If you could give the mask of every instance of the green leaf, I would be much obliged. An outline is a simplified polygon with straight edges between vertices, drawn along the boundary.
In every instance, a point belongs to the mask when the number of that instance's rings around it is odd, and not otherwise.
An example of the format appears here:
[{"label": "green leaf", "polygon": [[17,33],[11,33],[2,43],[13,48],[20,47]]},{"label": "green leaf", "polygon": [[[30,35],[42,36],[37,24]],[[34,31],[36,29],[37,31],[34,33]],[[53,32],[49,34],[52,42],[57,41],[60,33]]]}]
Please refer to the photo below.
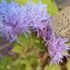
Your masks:
[{"label": "green leaf", "polygon": [[23,34],[21,34],[18,38],[16,42],[13,43],[13,44],[15,47],[13,49],[14,52],[20,53],[24,50],[27,49],[30,45],[29,46],[30,42],[30,39],[28,35],[26,36]]},{"label": "green leaf", "polygon": [[41,38],[38,38],[34,39],[34,45],[41,51],[45,51],[45,47],[42,39]]},{"label": "green leaf", "polygon": [[29,34],[24,35],[26,34],[21,34],[18,38],[19,41],[27,46],[28,44],[29,46],[30,40]]},{"label": "green leaf", "polygon": [[16,43],[14,43],[14,48],[12,50],[13,52],[20,53],[23,51],[23,47]]},{"label": "green leaf", "polygon": [[70,41],[66,41],[68,42],[65,42],[65,44],[70,44]]},{"label": "green leaf", "polygon": [[55,3],[54,4],[54,0],[42,0],[42,2],[47,4],[48,5],[47,9],[48,11],[51,15],[55,15],[58,11],[58,9]]},{"label": "green leaf", "polygon": [[19,3],[21,5],[26,3],[28,1],[26,0],[14,0],[14,1]]},{"label": "green leaf", "polygon": [[26,70],[32,70],[32,67],[30,65],[26,65]]},{"label": "green leaf", "polygon": [[60,68],[58,64],[53,64],[51,65],[46,65],[44,69],[45,70],[60,70]]}]

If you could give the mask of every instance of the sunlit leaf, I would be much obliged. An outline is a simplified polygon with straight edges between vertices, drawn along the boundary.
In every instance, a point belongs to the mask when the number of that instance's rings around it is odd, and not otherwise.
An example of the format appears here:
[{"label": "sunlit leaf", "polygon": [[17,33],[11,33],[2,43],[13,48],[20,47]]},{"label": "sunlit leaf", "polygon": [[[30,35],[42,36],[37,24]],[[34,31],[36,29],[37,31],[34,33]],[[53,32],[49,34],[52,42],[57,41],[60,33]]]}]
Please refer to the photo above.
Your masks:
[{"label": "sunlit leaf", "polygon": [[53,64],[51,65],[45,65],[47,66],[43,69],[46,70],[61,70],[58,64]]},{"label": "sunlit leaf", "polygon": [[19,3],[21,5],[26,3],[28,1],[26,0],[14,0],[14,1]]},{"label": "sunlit leaf", "polygon": [[58,11],[58,9],[55,3],[54,4],[54,0],[42,0],[42,2],[47,4],[49,6],[47,8],[49,13],[52,15],[55,15]]},{"label": "sunlit leaf", "polygon": [[22,47],[17,43],[15,41],[14,46],[14,48],[12,50],[13,52],[20,53],[23,51],[23,47]]}]

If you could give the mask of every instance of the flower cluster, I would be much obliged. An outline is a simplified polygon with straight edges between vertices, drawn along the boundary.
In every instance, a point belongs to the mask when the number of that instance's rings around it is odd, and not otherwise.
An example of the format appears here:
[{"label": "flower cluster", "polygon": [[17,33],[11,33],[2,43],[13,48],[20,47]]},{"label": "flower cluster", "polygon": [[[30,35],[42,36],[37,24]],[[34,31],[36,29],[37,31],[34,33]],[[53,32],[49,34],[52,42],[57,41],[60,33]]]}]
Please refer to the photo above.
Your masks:
[{"label": "flower cluster", "polygon": [[[67,56],[69,54],[65,53],[66,50],[70,50],[70,49],[69,49],[67,44],[65,44],[63,43],[67,41],[68,40],[60,37],[61,36],[56,36],[54,39],[53,36],[52,36],[54,32],[53,31],[51,21],[51,17],[47,11],[47,5],[45,4],[40,3],[42,2],[37,3],[31,2],[33,1],[28,2],[24,5],[20,6],[19,4],[12,1],[8,3],[7,2],[3,0],[0,4],[0,36],[4,38],[5,37],[11,42],[16,41],[16,40],[21,33],[25,33],[24,34],[28,32],[29,33],[33,30],[35,32],[36,32],[38,37],[42,37],[43,39],[46,43],[47,48],[49,53],[49,55],[51,58],[51,63],[57,63],[62,62],[62,60],[63,56]],[[7,49],[5,49],[7,52],[8,54],[8,50],[12,49],[10,45]],[[1,53],[4,54],[4,52]],[[8,49],[9,48],[11,49]]]},{"label": "flower cluster", "polygon": [[[40,36],[44,38],[47,37],[49,37],[50,34],[52,34],[51,25],[50,27],[51,22],[51,18],[47,11],[47,5],[45,4],[40,3],[42,2],[37,3],[37,4],[33,2],[29,2],[25,4],[26,9],[27,7],[28,14],[27,14],[29,17],[28,21],[27,21],[29,25],[33,31],[37,32],[37,36],[39,37]],[[49,36],[46,36],[47,35]]]},{"label": "flower cluster", "polygon": [[[44,30],[47,30],[47,25],[50,24],[50,15],[48,15],[47,10],[46,11],[47,7],[46,4],[41,4],[41,2],[38,3],[38,4],[31,2],[26,3],[23,7],[23,4],[21,7],[19,4],[12,1],[9,3],[5,2],[7,1],[2,1],[2,3],[0,3],[0,20],[1,18],[0,25],[0,31],[4,36],[8,36],[6,37],[11,41],[15,41],[15,39],[16,39],[18,34],[23,33],[29,32],[30,27],[32,27],[33,30],[36,30],[38,35],[40,36],[40,35],[41,31],[43,33]],[[46,34],[41,34],[41,35],[45,35]]]},{"label": "flower cluster", "polygon": [[9,3],[5,2],[7,1],[2,1],[0,4],[0,20],[1,18],[0,23],[0,34],[1,32],[2,36],[6,36],[9,40],[10,41],[12,42],[16,40],[17,36],[22,33],[28,32],[28,24],[26,22],[28,19],[26,8],[24,6],[20,6],[19,4],[12,1]]},{"label": "flower cluster", "polygon": [[67,44],[64,43],[69,40],[62,38],[58,36],[54,39],[52,39],[46,43],[48,46],[48,51],[51,58],[51,63],[57,63],[62,62],[63,56],[67,56],[65,57],[69,56],[66,51],[66,50],[70,50],[70,49]]}]

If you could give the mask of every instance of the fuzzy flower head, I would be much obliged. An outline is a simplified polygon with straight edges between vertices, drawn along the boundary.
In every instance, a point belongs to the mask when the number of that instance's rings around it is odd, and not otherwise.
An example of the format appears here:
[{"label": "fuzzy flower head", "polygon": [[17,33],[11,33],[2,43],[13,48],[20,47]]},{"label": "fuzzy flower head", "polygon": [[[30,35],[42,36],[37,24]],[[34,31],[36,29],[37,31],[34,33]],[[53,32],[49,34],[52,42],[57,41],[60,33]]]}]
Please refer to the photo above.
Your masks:
[{"label": "fuzzy flower head", "polygon": [[[45,32],[49,33],[46,31],[48,26],[49,24],[50,26],[51,18],[47,11],[47,5],[45,4],[40,3],[42,2],[35,3],[31,1],[25,4],[26,9],[27,7],[28,13],[27,15],[29,16],[29,20],[26,22],[29,23],[30,27],[32,27],[32,30],[36,31],[38,36],[45,36],[47,34]],[[49,27],[49,29],[50,29],[50,28]],[[44,32],[44,33],[43,34],[43,32]]]},{"label": "fuzzy flower head", "polygon": [[27,17],[27,12],[25,7],[19,5],[19,4],[12,1],[9,3],[5,2],[7,1],[2,1],[0,4],[0,20],[1,18],[0,23],[0,33],[4,34],[1,36],[6,36],[10,41],[14,41],[17,37],[17,35],[20,35],[18,34],[28,32],[28,25],[25,21],[29,20],[27,19],[28,15]]},{"label": "fuzzy flower head", "polygon": [[58,36],[59,37],[55,37],[57,38],[51,40],[47,42],[48,46],[48,51],[51,58],[51,63],[57,63],[62,62],[63,56],[66,56],[67,58],[68,55],[66,51],[69,50],[70,50],[69,45],[64,43],[69,40],[62,38]]}]

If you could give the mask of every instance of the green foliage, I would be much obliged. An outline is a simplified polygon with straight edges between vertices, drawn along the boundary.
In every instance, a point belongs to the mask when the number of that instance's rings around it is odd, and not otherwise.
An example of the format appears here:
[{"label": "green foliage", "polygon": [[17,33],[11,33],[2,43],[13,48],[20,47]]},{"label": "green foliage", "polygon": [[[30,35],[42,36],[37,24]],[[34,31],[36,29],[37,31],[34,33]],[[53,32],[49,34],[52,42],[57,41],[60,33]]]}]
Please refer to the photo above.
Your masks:
[{"label": "green foliage", "polygon": [[26,0],[14,0],[14,1],[19,3],[21,5],[26,3],[28,1]]},{"label": "green foliage", "polygon": [[8,70],[8,65],[12,63],[12,61],[10,57],[9,56],[5,56],[1,58],[0,59],[0,70]]},{"label": "green foliage", "polygon": [[42,0],[42,2],[47,4],[48,5],[47,9],[48,11],[51,15],[55,15],[58,11],[58,9],[54,1],[55,0]]},{"label": "green foliage", "polygon": [[66,44],[70,44],[70,40],[66,42],[64,43]]},{"label": "green foliage", "polygon": [[27,34],[21,34],[18,38],[18,40],[22,43],[26,45],[29,45],[30,41],[30,35],[26,33]]},{"label": "green foliage", "polygon": [[30,44],[30,38],[28,34],[27,35],[27,36],[23,34],[21,34],[18,38],[18,40],[12,44],[15,46],[12,50],[13,51],[19,53],[20,53],[26,49],[27,49]]},{"label": "green foliage", "polygon": [[21,56],[15,61],[10,65],[8,66],[11,67],[11,70],[14,70],[12,69],[17,70],[15,69],[20,70],[29,70],[27,69],[32,70],[34,69],[32,68],[36,68],[38,64],[38,60],[37,59],[34,55],[29,55],[31,56]]},{"label": "green foliage", "polygon": [[18,42],[14,42],[14,48],[11,50],[14,52],[19,53],[23,51],[23,47],[22,47],[18,44],[16,43]]},{"label": "green foliage", "polygon": [[40,38],[37,38],[32,32],[32,35],[28,35],[28,33],[26,37],[24,34],[21,34],[18,38],[19,44],[18,42],[14,42],[13,44],[15,47],[13,49],[14,52],[20,53],[25,50],[27,50],[33,47],[37,48],[39,51],[45,51],[44,43],[41,41],[44,41]]},{"label": "green foliage", "polygon": [[57,65],[59,64],[52,64],[51,66],[49,65],[45,65],[47,66],[43,69],[46,70],[61,70],[59,66]]},{"label": "green foliage", "polygon": [[36,38],[35,40],[34,38],[34,43],[35,47],[39,49],[41,51],[45,51],[46,50],[42,39],[38,38]]}]

